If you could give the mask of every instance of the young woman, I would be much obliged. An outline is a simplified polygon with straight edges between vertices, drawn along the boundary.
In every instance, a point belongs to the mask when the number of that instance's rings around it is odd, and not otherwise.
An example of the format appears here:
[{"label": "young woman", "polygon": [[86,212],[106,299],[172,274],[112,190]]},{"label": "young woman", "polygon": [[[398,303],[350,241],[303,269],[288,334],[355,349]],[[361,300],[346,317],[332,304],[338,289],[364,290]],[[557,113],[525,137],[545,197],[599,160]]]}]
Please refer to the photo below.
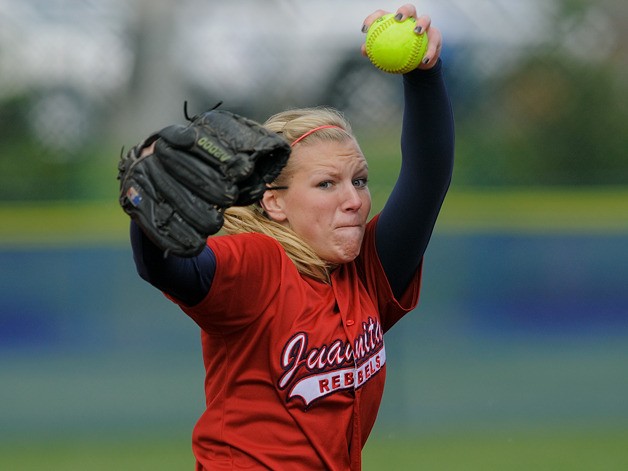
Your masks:
[{"label": "young woman", "polygon": [[[198,469],[260,469],[357,470],[361,468],[361,452],[376,419],[386,376],[385,332],[417,305],[423,256],[451,179],[453,164],[453,120],[441,68],[441,35],[426,16],[419,16],[411,4],[397,10],[400,22],[411,15],[428,35],[430,45],[423,65],[403,77],[405,107],[401,137],[402,161],[400,176],[383,211],[369,220],[371,201],[368,185],[369,167],[348,122],[335,110],[323,108],[289,110],[271,117],[264,126],[282,135],[293,148],[288,164],[256,205],[228,210],[222,235],[210,237],[203,252],[195,258],[165,257],[133,222],[131,228],[133,252],[139,274],[179,305],[201,328],[205,370],[206,409],[195,428],[192,441]],[[380,10],[366,18],[365,27],[386,12]]]}]

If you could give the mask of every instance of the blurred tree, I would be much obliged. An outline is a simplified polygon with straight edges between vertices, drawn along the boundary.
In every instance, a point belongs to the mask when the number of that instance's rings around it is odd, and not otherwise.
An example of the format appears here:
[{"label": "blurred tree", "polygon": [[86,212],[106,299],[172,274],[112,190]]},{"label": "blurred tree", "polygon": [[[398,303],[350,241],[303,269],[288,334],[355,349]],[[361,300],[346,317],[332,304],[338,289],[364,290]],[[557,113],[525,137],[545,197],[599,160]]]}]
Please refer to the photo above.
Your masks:
[{"label": "blurred tree", "polygon": [[602,15],[597,6],[578,0],[564,0],[560,5],[556,25],[548,41],[540,49],[532,50],[504,74],[487,80],[484,84],[483,100],[463,116],[458,125],[459,160],[456,176],[458,183],[465,185],[573,185],[628,184],[628,111],[625,100],[628,88],[623,78],[626,72],[620,49],[623,44],[615,35],[626,29],[609,23],[609,14]]},{"label": "blurred tree", "polygon": [[[45,198],[56,192],[53,187],[62,188],[66,186],[67,181],[64,175],[62,159],[56,158],[31,135],[28,123],[28,111],[31,97],[19,95],[10,97],[0,104],[0,200],[18,200],[36,198]],[[41,158],[44,156],[52,158]]]},{"label": "blurred tree", "polygon": [[[463,186],[628,185],[628,47],[628,2],[620,0],[558,0],[548,11],[554,27],[536,42],[528,42],[523,56],[513,53],[497,71],[488,63],[493,59],[490,44],[461,43],[448,45],[443,52],[457,123],[457,160],[454,183]],[[60,199],[111,198],[117,193],[115,179],[117,156],[121,144],[132,145],[137,138],[165,125],[182,119],[182,103],[187,98],[173,68],[162,66],[171,42],[173,4],[165,0],[136,0],[134,4],[139,14],[125,42],[135,60],[131,82],[108,100],[101,120],[109,120],[109,125],[98,120],[97,135],[46,112],[38,117],[82,138],[77,149],[48,146],[34,135],[29,124],[34,121],[33,106],[38,97],[34,89],[10,95],[5,89],[0,100],[0,201]],[[358,127],[367,137],[363,142],[376,150],[367,154],[377,157],[387,152],[378,148],[383,128],[370,129],[368,123],[360,123]],[[382,86],[379,82],[353,97],[354,103],[338,103],[349,112],[353,105],[367,103]],[[342,80],[333,80],[347,89],[355,88],[352,78],[364,79],[360,72],[350,75],[342,69]],[[508,45],[493,44],[500,54],[509,53]],[[387,183],[380,191],[388,191]]]},{"label": "blurred tree", "polygon": [[106,141],[106,136],[94,136],[80,148],[72,149],[63,149],[47,146],[32,134],[29,125],[32,96],[19,95],[0,102],[0,201],[100,199],[104,197],[109,198],[116,194],[116,157],[119,147],[111,147]]}]

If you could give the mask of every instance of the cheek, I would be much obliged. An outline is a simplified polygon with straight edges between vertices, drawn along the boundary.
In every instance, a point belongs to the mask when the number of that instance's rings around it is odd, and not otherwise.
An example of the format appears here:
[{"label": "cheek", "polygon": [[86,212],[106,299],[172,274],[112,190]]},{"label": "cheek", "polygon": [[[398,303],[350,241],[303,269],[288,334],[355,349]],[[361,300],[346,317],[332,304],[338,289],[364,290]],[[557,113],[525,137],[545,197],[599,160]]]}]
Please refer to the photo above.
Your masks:
[{"label": "cheek", "polygon": [[367,215],[370,211],[372,206],[372,201],[370,193],[368,189],[365,191],[365,195],[363,199],[363,205],[366,210]]},{"label": "cheek", "polygon": [[334,213],[332,209],[321,201],[317,200],[312,202],[306,206],[303,210],[299,212],[297,218],[302,231],[308,234],[315,234],[323,230],[332,223]]},{"label": "cheek", "polygon": [[295,233],[312,245],[316,245],[329,237],[329,233],[334,221],[335,207],[333,203],[324,198],[319,194],[312,198],[304,191],[290,208],[290,212],[288,216],[289,225]]}]

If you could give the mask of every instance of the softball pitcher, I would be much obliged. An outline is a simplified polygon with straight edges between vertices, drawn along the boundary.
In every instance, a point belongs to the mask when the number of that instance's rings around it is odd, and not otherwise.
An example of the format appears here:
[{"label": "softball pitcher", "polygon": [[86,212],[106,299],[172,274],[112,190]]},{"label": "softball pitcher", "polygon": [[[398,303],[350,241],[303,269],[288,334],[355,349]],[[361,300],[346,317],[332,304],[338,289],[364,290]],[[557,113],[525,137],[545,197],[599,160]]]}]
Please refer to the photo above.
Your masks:
[{"label": "softball pitcher", "polygon": [[[418,304],[423,256],[452,177],[454,132],[452,113],[442,74],[441,35],[426,15],[419,15],[411,4],[396,10],[398,22],[414,16],[419,30],[428,34],[429,46],[423,63],[403,75],[404,111],[401,135],[401,173],[383,210],[370,219],[369,167],[349,124],[338,111],[329,108],[293,109],[271,116],[260,129],[246,119],[214,109],[187,125],[166,128],[132,149],[120,162],[121,205],[131,217],[131,236],[134,259],[140,276],[166,294],[200,327],[205,373],[206,408],[193,430],[193,446],[197,470],[242,469],[361,470],[361,452],[376,420],[386,377],[385,333]],[[382,9],[366,18],[366,27],[385,13]]]}]

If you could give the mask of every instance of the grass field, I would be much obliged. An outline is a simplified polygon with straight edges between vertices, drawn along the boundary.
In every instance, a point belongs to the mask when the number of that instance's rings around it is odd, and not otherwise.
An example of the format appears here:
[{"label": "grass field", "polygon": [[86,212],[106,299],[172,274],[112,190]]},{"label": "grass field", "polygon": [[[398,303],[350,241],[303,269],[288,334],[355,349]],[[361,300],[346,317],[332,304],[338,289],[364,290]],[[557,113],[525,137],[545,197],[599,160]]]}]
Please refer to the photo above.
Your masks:
[{"label": "grass field", "polygon": [[[472,432],[464,434],[446,434],[418,437],[372,438],[363,452],[363,470],[368,471],[393,470],[469,471],[618,471],[628,469],[628,430],[599,430],[586,432],[575,430],[546,430],[519,432]],[[48,471],[80,471],[142,470],[163,471],[194,469],[188,438],[184,435],[175,437],[128,437],[82,438],[13,444],[0,444],[0,470],[27,471],[44,469]]]}]

